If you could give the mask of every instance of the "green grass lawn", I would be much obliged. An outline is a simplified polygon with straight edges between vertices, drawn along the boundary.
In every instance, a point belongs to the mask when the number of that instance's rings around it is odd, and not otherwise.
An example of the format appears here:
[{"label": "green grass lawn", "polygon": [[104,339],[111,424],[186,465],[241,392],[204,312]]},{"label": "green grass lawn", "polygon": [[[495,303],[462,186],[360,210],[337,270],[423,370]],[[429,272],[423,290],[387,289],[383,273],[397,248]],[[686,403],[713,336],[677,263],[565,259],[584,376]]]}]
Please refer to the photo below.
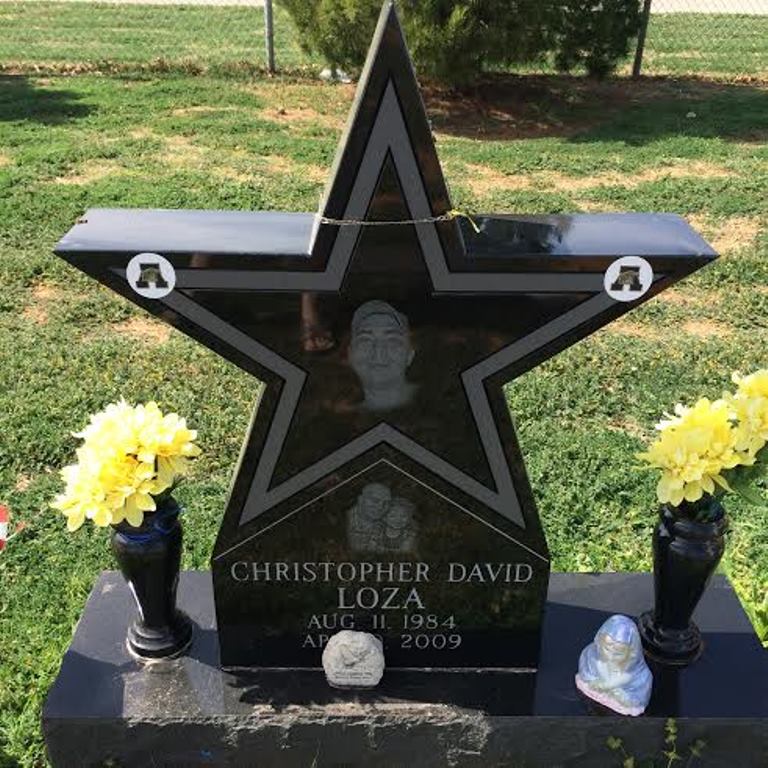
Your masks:
[{"label": "green grass lawn", "polygon": [[[225,500],[227,487],[255,397],[254,380],[92,282],[51,255],[52,246],[88,206],[315,210],[354,91],[305,80],[132,75],[17,76],[0,79],[0,498],[26,527],[0,557],[0,767],[44,765],[39,710],[98,571],[114,566],[104,530],[66,534],[63,518],[46,507],[59,485],[55,470],[72,459],[76,440],[70,436],[96,410],[121,396],[134,401],[152,399],[189,417],[206,452],[177,496],[187,506],[184,568],[206,568]],[[734,369],[746,371],[768,364],[768,91],[765,84],[741,85],[693,80],[590,83],[577,79],[536,77],[489,81],[470,99],[430,90],[428,105],[455,205],[473,211],[530,212],[625,210],[678,212],[688,217],[724,254],[719,262],[509,386],[509,396],[557,570],[648,570],[655,506],[653,477],[636,470],[634,457],[663,409],[701,394],[718,397]],[[768,588],[768,515],[736,501],[728,503],[733,523],[724,564],[756,622]]]}]

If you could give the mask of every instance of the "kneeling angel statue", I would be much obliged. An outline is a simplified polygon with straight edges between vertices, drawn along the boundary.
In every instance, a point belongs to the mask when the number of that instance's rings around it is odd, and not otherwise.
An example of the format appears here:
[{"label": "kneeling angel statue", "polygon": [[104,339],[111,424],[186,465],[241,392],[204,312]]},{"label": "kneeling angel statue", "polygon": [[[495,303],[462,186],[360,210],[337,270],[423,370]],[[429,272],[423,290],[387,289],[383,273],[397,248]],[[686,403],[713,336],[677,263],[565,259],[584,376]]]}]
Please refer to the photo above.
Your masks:
[{"label": "kneeling angel statue", "polygon": [[652,674],[644,659],[640,636],[634,621],[624,615],[614,615],[604,622],[598,631],[593,642],[582,651],[579,661],[579,668],[575,680],[577,688],[588,697],[619,714],[637,716],[644,712],[650,699],[652,684]]}]

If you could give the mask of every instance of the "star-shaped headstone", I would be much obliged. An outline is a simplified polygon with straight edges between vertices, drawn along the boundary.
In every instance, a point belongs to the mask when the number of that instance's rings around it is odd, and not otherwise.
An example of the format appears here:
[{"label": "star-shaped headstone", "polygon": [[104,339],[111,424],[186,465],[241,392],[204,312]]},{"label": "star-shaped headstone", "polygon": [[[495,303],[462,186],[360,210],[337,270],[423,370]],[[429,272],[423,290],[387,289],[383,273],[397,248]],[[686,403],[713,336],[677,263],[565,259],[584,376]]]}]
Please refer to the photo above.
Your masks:
[{"label": "star-shaped headstone", "polygon": [[[420,549],[412,542],[411,556],[423,558],[427,529],[439,539],[440,515],[458,514],[493,537],[477,549],[477,558],[499,540],[542,569],[533,613],[543,605],[549,556],[503,392],[503,385],[633,308],[716,257],[710,247],[677,216],[650,214],[551,216],[540,217],[474,216],[478,231],[454,214],[393,2],[384,7],[320,214],[91,210],[58,245],[57,254],[216,351],[265,383],[240,462],[213,558],[223,659],[228,665],[268,664],[280,656],[239,640],[228,650],[225,626],[264,625],[239,597],[230,621],[224,581],[240,582],[242,556],[283,525],[296,524],[295,536],[311,537],[323,511],[368,495],[372,509],[394,506],[396,484],[406,496],[427,492],[436,503],[429,522],[406,523],[417,512],[393,512],[391,528],[380,518],[370,542],[356,540],[354,510],[347,517],[348,552],[333,556],[350,560],[352,553],[408,552],[401,530],[421,530]],[[469,651],[459,664],[437,653],[447,666],[481,666]],[[536,656],[497,653],[499,666]],[[329,540],[340,537],[345,525],[339,516]],[[443,565],[461,558],[457,551]],[[403,665],[414,665],[405,651]]]}]

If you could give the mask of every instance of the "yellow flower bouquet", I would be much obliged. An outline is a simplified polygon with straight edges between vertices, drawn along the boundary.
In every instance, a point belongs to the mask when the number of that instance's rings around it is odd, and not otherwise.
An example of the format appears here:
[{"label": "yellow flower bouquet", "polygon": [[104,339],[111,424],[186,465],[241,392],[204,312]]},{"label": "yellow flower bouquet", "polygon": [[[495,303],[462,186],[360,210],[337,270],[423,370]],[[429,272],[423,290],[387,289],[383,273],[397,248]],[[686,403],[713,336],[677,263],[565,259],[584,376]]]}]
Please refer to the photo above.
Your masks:
[{"label": "yellow flower bouquet", "polygon": [[178,482],[187,473],[189,460],[199,455],[196,431],[187,428],[185,420],[174,413],[164,414],[155,402],[133,406],[122,400],[92,416],[84,430],[74,434],[83,440],[77,451],[77,463],[61,470],[66,488],[51,505],[66,516],[68,530],[75,531],[88,519],[100,527],[112,526],[112,550],[137,605],[137,617],[128,628],[127,646],[134,655],[149,659],[172,657],[182,653],[191,643],[193,631],[192,621],[175,606],[182,550],[182,529],[178,519],[181,509],[171,495]]},{"label": "yellow flower bouquet", "polygon": [[752,503],[768,507],[761,491],[768,469],[768,368],[743,377],[737,373],[731,377],[736,388],[714,401],[702,397],[691,407],[680,405],[657,426],[659,436],[639,458],[660,472],[656,495],[662,504],[653,539],[655,607],[639,616],[638,627],[646,653],[663,664],[682,666],[694,661],[702,652],[701,632],[691,618],[724,552],[728,520],[720,499],[728,492],[736,493]]},{"label": "yellow flower bouquet", "polygon": [[78,463],[64,468],[61,473],[66,485],[64,492],[51,505],[66,516],[69,531],[78,530],[87,518],[98,526],[104,527],[125,522],[134,527],[142,526],[145,514],[157,510],[157,499],[170,494],[177,483],[188,472],[188,459],[199,455],[200,449],[195,444],[197,432],[187,428],[185,420],[174,413],[164,414],[155,402],[133,406],[122,400],[107,406],[105,410],[92,416],[87,428],[73,435],[84,440],[77,450]]},{"label": "yellow flower bouquet", "polygon": [[700,502],[708,495],[719,497],[728,492],[737,493],[753,504],[765,505],[766,501],[759,491],[768,469],[768,370],[763,369],[744,377],[734,372],[732,379],[737,386],[735,391],[725,393],[722,398],[714,401],[702,397],[691,408],[678,404],[673,415],[669,415],[656,426],[660,434],[646,452],[638,454],[638,458],[661,472],[656,491],[659,502],[677,507],[685,502],[692,503]]}]

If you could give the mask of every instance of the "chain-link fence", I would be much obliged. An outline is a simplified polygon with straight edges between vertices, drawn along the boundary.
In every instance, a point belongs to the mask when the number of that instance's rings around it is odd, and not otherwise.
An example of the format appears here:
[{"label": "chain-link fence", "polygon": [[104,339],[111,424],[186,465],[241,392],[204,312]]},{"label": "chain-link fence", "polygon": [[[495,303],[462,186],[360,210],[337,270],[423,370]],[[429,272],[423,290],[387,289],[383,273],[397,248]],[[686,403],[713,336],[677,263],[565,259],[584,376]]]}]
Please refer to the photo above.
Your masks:
[{"label": "chain-link fence", "polygon": [[[194,73],[205,71],[251,72],[268,68],[264,37],[264,0],[15,0],[0,0],[0,70],[41,72],[114,71],[140,69],[153,71],[176,70]],[[649,12],[642,56],[642,72],[651,75],[691,75],[718,77],[768,79],[768,0],[650,0],[641,0]],[[319,71],[325,63],[301,51],[291,19],[276,0],[274,12],[274,46],[278,71]],[[632,55],[620,72],[627,74],[632,71]]]},{"label": "chain-link fence", "polygon": [[649,11],[644,50],[642,54],[642,71],[651,74],[690,74],[719,77],[744,77],[768,79],[768,0],[652,0],[645,5]]},{"label": "chain-link fence", "polygon": [[[144,70],[156,72],[179,71],[195,74],[202,72],[249,72],[266,69],[264,0],[76,0],[0,0],[0,69],[7,71],[69,72],[92,71],[106,72]],[[279,70],[287,71],[320,66],[322,62],[312,60],[300,48],[290,16],[275,4],[274,45]]]}]

